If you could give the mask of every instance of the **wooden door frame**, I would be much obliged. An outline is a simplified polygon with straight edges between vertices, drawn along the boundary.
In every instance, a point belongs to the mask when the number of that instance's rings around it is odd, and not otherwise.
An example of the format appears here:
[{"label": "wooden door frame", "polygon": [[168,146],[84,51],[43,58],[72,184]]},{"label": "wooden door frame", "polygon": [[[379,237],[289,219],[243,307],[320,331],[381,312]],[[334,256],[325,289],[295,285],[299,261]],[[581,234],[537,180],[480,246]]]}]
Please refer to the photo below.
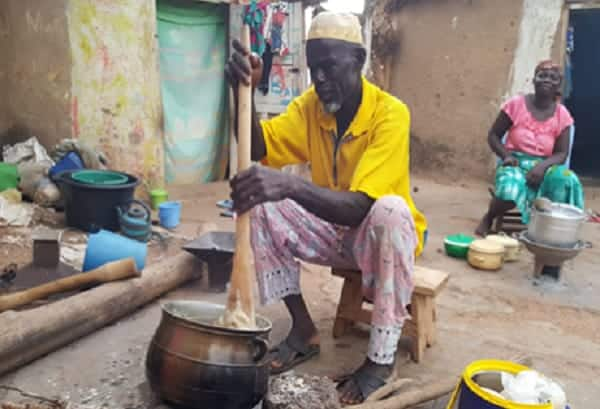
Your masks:
[{"label": "wooden door frame", "polygon": [[596,9],[600,9],[600,0],[565,0],[564,2],[561,20],[561,33],[559,49],[560,62],[560,66],[564,69],[566,49],[566,38],[570,20],[570,15],[571,11],[575,10]]}]

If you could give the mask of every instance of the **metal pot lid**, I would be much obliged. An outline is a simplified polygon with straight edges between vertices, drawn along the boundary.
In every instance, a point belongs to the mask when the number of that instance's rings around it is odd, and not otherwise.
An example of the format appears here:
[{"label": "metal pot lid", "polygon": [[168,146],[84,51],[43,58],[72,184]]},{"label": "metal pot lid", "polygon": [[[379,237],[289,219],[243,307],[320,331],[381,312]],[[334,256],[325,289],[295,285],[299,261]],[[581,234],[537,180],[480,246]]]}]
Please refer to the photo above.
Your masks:
[{"label": "metal pot lid", "polygon": [[566,204],[552,203],[551,210],[550,212],[546,211],[541,211],[534,208],[534,211],[537,211],[538,213],[561,219],[572,220],[580,220],[585,218],[585,212],[582,210],[574,206]]},{"label": "metal pot lid", "polygon": [[488,235],[485,240],[490,240],[503,245],[505,247],[510,248],[517,247],[519,246],[519,242],[515,239],[505,235],[500,234],[498,235]]},{"label": "metal pot lid", "polygon": [[470,250],[476,251],[487,254],[493,254],[504,253],[505,249],[503,245],[495,241],[486,239],[480,239],[472,242],[470,246]]}]

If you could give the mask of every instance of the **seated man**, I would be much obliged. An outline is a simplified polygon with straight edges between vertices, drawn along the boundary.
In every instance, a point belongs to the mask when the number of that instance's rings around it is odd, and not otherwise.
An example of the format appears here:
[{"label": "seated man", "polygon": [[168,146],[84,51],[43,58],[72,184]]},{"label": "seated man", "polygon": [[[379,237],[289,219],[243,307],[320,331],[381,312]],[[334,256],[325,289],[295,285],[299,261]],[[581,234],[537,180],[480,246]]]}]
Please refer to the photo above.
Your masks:
[{"label": "seated man", "polygon": [[[504,104],[488,135],[488,143],[491,149],[502,161],[496,172],[496,196],[491,202],[487,212],[476,230],[476,234],[484,236],[489,232],[495,218],[515,207],[522,213],[522,223],[528,224],[531,204],[536,198],[545,197],[555,202],[571,204],[583,209],[583,189],[576,175],[564,166],[569,152],[570,136],[570,128],[574,122],[567,108],[558,101],[562,77],[559,66],[549,61],[544,61],[536,67],[533,81],[535,90],[533,94],[515,96]],[[507,132],[508,136],[505,146],[501,140]]]},{"label": "seated man", "polygon": [[[252,134],[252,157],[264,163],[236,176],[231,183],[235,210],[241,213],[252,209],[252,241],[261,302],[267,303],[283,299],[293,321],[292,329],[285,341],[272,351],[272,369],[274,373],[284,372],[319,353],[319,337],[301,294],[299,259],[326,266],[361,270],[364,296],[375,303],[367,358],[361,367],[338,387],[342,403],[359,403],[385,382],[392,372],[397,345],[413,289],[413,269],[415,258],[422,250],[426,221],[411,200],[409,174],[409,111],[403,103],[374,86],[360,75],[367,55],[362,45],[361,28],[357,18],[347,14],[321,13],[313,20],[306,45],[307,62],[314,86],[292,102],[284,114],[259,123],[254,115]],[[261,77],[262,65],[259,57],[251,54],[238,43],[234,42],[235,51],[227,65],[226,73],[233,86],[239,81],[255,86]],[[276,170],[288,164],[311,163],[312,183],[293,175]]]}]

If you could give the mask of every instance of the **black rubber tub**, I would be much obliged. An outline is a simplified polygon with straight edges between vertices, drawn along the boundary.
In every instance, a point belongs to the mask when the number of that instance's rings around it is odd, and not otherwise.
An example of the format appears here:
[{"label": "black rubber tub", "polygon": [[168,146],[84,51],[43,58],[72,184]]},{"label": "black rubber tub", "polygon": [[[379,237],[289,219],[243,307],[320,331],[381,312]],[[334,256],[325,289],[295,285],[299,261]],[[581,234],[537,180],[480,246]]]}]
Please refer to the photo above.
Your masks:
[{"label": "black rubber tub", "polygon": [[93,185],[81,183],[72,179],[71,175],[74,171],[66,171],[58,175],[58,184],[62,193],[67,226],[77,228],[87,232],[95,233],[101,229],[115,231],[119,231],[119,223],[117,207],[128,202],[133,199],[135,190],[140,182],[136,177],[123,173],[127,178],[127,183],[116,185]]}]

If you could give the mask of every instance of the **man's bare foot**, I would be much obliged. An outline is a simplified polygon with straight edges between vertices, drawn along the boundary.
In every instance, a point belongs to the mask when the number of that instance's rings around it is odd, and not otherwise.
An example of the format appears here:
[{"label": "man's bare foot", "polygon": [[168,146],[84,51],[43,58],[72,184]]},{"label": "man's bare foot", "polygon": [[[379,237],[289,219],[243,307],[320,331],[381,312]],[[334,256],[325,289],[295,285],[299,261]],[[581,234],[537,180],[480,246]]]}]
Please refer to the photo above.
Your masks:
[{"label": "man's bare foot", "polygon": [[394,364],[386,365],[377,364],[367,358],[361,367],[358,368],[355,372],[339,383],[337,388],[340,401],[343,405],[353,405],[362,403],[375,391],[385,385],[388,379],[392,375],[394,368]]},{"label": "man's bare foot", "polygon": [[490,213],[486,213],[482,219],[479,225],[475,231],[475,234],[481,237],[486,237],[491,229],[492,227],[493,222],[493,218],[488,214]]}]

